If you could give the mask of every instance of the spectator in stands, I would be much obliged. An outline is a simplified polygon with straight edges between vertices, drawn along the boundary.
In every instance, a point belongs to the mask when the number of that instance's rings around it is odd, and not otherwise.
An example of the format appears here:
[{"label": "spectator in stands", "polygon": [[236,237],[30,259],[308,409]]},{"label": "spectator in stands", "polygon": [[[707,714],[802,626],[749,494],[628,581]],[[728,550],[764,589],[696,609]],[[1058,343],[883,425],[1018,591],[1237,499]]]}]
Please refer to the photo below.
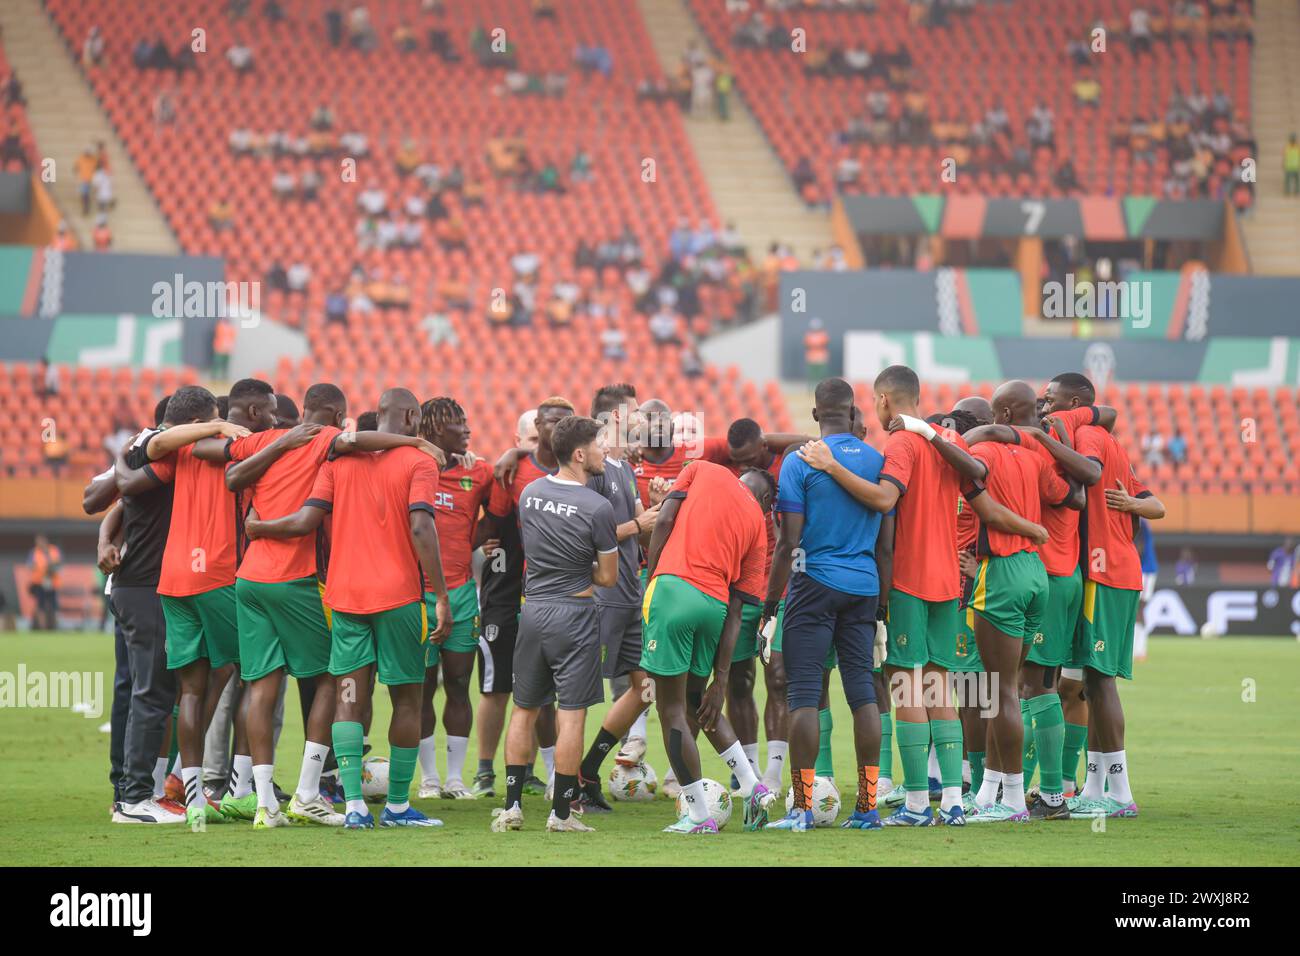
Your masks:
[{"label": "spectator in stands", "polygon": [[1210,111],[1213,117],[1227,120],[1231,120],[1233,108],[1231,98],[1220,88],[1215,91],[1211,100]]},{"label": "spectator in stands", "polygon": [[233,352],[237,331],[235,324],[229,318],[224,316],[219,319],[214,329],[213,340],[213,356],[211,370],[211,374],[214,379],[224,381],[228,379],[230,359]]},{"label": "spectator in stands", "polygon": [[626,338],[619,319],[614,315],[609,315],[606,320],[606,327],[602,332],[600,337],[603,358],[615,361],[624,361],[627,357],[625,342]]},{"label": "spectator in stands", "polygon": [[715,101],[719,120],[725,122],[729,121],[729,108],[730,96],[734,83],[734,78],[729,68],[724,63],[716,74],[714,84]]},{"label": "spectator in stands", "polygon": [[176,117],[175,105],[170,91],[162,90],[158,94],[154,102],[153,112],[155,124],[159,126],[164,126],[172,124]]},{"label": "spectator in stands", "polygon": [[251,5],[251,0],[227,0],[226,5],[226,12],[228,17],[232,20],[239,20],[246,16]]},{"label": "spectator in stands", "polygon": [[0,169],[7,169],[10,163],[16,163],[21,170],[30,170],[30,161],[23,147],[22,140],[16,125],[9,129],[0,145]]},{"label": "spectator in stands", "polygon": [[222,197],[213,201],[208,207],[208,220],[211,227],[217,232],[229,230],[234,227],[233,208],[228,198]]},{"label": "spectator in stands", "polygon": [[334,290],[327,294],[324,305],[326,323],[336,323],[346,326],[347,322],[348,301],[344,293],[338,290]]},{"label": "spectator in stands", "polygon": [[61,552],[44,534],[36,534],[34,546],[28,558],[29,576],[29,592],[36,602],[31,624],[32,630],[57,631],[58,595],[59,577],[61,566]]},{"label": "spectator in stands", "polygon": [[1293,587],[1295,582],[1298,556],[1294,538],[1287,537],[1282,544],[1272,551],[1267,560],[1267,568],[1270,572],[1273,585],[1277,587]]},{"label": "spectator in stands", "polygon": [[1058,188],[1066,192],[1071,192],[1079,189],[1081,185],[1078,179],[1072,159],[1067,156],[1058,168],[1053,179]]},{"label": "spectator in stands", "polygon": [[1297,135],[1292,132],[1284,148],[1283,164],[1284,168],[1284,196],[1300,195],[1300,145],[1297,141]]},{"label": "spectator in stands", "polygon": [[297,188],[297,179],[288,168],[280,167],[272,176],[271,185],[272,191],[279,200],[284,201],[293,198]]},{"label": "spectator in stands", "polygon": [[1045,145],[1054,148],[1054,113],[1044,100],[1040,99],[1032,111],[1026,125],[1028,139],[1033,146]]},{"label": "spectator in stands", "polygon": [[290,265],[286,274],[288,291],[292,293],[306,293],[312,275],[310,267],[304,262],[300,260]]},{"label": "spectator in stands", "polygon": [[1090,72],[1077,79],[1072,85],[1072,92],[1078,105],[1096,108],[1100,104],[1101,87],[1094,73]]},{"label": "spectator in stands", "polygon": [[419,42],[415,31],[408,22],[402,21],[395,28],[392,35],[394,45],[401,51],[406,53],[413,52],[418,49]]},{"label": "spectator in stands", "polygon": [[592,180],[592,160],[590,155],[579,145],[570,164],[569,176],[570,182],[586,182]]},{"label": "spectator in stands", "polygon": [[309,120],[310,129],[321,131],[331,130],[334,126],[336,119],[334,110],[330,105],[322,103],[313,110]]},{"label": "spectator in stands", "polygon": [[659,345],[680,345],[681,319],[669,306],[662,306],[651,317],[648,324],[653,340]]},{"label": "spectator in stands", "polygon": [[693,235],[690,229],[688,220],[684,218],[679,219],[677,225],[669,236],[669,247],[672,258],[679,261],[686,256],[690,254]]},{"label": "spectator in stands", "polygon": [[1145,456],[1146,465],[1151,468],[1156,468],[1164,463],[1164,439],[1160,432],[1156,431],[1147,433],[1142,439],[1141,446]]},{"label": "spectator in stands", "polygon": [[532,0],[532,6],[534,17],[538,19],[556,19],[556,10],[553,0]]},{"label": "spectator in stands", "polygon": [[802,194],[807,186],[816,182],[816,176],[810,159],[807,155],[803,155],[798,160],[792,172],[792,177],[798,191]]},{"label": "spectator in stands", "polygon": [[403,138],[394,158],[394,162],[397,173],[402,177],[411,176],[421,164],[421,157],[414,140],[408,136]]},{"label": "spectator in stands", "polygon": [[66,222],[61,220],[58,225],[53,245],[57,249],[64,252],[73,251],[77,248],[76,238],[69,228]]},{"label": "spectator in stands", "polygon": [[1176,465],[1181,465],[1185,463],[1187,459],[1187,444],[1185,439],[1176,427],[1167,445],[1170,460]]},{"label": "spectator in stands", "polygon": [[1151,52],[1151,36],[1150,13],[1143,7],[1136,7],[1129,13],[1129,44],[1135,56]]},{"label": "spectator in stands", "polygon": [[87,147],[75,162],[75,173],[77,180],[77,189],[81,204],[81,208],[83,216],[89,215],[92,201],[92,182],[96,169],[96,162],[93,152]]},{"label": "spectator in stands", "polygon": [[268,287],[274,291],[284,292],[288,292],[288,282],[287,273],[283,265],[276,259],[267,271],[266,280]]},{"label": "spectator in stands", "polygon": [[681,373],[687,378],[697,378],[703,375],[705,370],[704,365],[694,344],[682,349],[680,355]]},{"label": "spectator in stands", "polygon": [[284,21],[286,17],[283,5],[277,0],[265,0],[263,7],[263,15],[266,20],[274,24]]},{"label": "spectator in stands", "polygon": [[50,363],[48,357],[42,357],[38,364],[38,377],[35,391],[43,398],[48,398],[58,395],[60,390],[60,379],[57,368]]},{"label": "spectator in stands", "polygon": [[197,71],[196,55],[189,40],[184,40],[178,45],[172,60],[172,66],[178,78],[187,71]]},{"label": "spectator in stands", "polygon": [[299,190],[300,198],[304,201],[316,201],[323,179],[314,167],[309,166],[303,173],[299,181]]},{"label": "spectator in stands", "polygon": [[253,67],[253,49],[242,41],[238,41],[229,47],[226,53],[226,58],[230,65],[237,75],[241,76],[252,71]]},{"label": "spectator in stands", "polygon": [[325,14],[327,34],[330,45],[336,48],[341,45],[343,36],[343,17],[341,11],[336,7],[331,7]]},{"label": "spectator in stands", "polygon": [[94,190],[97,208],[101,214],[112,209],[115,203],[113,184],[112,178],[107,168],[101,165],[92,176],[91,183]]},{"label": "spectator in stands", "polygon": [[353,48],[365,52],[372,50],[377,44],[377,38],[368,9],[364,4],[359,4],[350,11],[348,18],[348,27],[349,41]]},{"label": "spectator in stands", "polygon": [[92,25],[83,43],[82,56],[82,66],[88,69],[99,65],[102,61],[104,50],[104,41],[102,33],[98,25]]},{"label": "spectator in stands", "polygon": [[1072,37],[1067,40],[1066,48],[1066,52],[1076,66],[1087,66],[1091,61],[1091,57],[1089,45],[1076,37]]},{"label": "spectator in stands", "polygon": [[428,313],[421,322],[420,326],[426,333],[429,344],[435,346],[445,343],[454,349],[459,347],[459,338],[451,319],[446,313]]},{"label": "spectator in stands", "polygon": [[387,210],[387,194],[372,181],[358,196],[357,204],[365,213],[371,216],[380,216]]},{"label": "spectator in stands", "polygon": [[105,214],[101,213],[96,216],[95,226],[92,233],[92,240],[96,251],[106,251],[112,246],[112,234]]},{"label": "spectator in stands", "polygon": [[346,155],[353,158],[363,158],[369,155],[368,137],[363,133],[355,130],[351,130],[339,135],[339,145]]}]

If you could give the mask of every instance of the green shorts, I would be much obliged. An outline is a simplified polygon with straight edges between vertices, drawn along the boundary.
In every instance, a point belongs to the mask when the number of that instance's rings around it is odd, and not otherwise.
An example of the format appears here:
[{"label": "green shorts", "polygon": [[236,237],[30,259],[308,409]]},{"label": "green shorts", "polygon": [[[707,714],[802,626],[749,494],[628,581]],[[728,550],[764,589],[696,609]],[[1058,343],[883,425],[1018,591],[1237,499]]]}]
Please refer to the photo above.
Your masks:
[{"label": "green shorts", "polygon": [[974,625],[975,611],[969,607],[959,610],[958,630],[956,642],[955,654],[958,664],[949,670],[960,673],[983,673],[984,669],[974,634]]},{"label": "green shorts", "polygon": [[[461,653],[473,653],[478,650],[479,620],[479,607],[477,585],[471,580],[449,592],[449,599],[453,622],[451,634],[441,646],[426,640],[425,659],[426,668],[438,665],[442,651]],[[436,596],[431,592],[425,592],[428,628],[432,631],[436,626]]]},{"label": "green shorts", "polygon": [[1004,634],[1031,642],[1042,632],[1048,593],[1047,575],[1040,559],[1035,553],[1024,551],[1008,556],[987,557],[981,560],[970,602],[972,608]]},{"label": "green shorts", "polygon": [[1090,668],[1104,675],[1132,679],[1133,635],[1141,592],[1137,590],[1118,589],[1091,581],[1085,581],[1083,585],[1082,606],[1075,643],[1073,666]]},{"label": "green shorts", "polygon": [[235,584],[241,675],[245,680],[256,680],[282,668],[295,678],[312,678],[329,670],[330,634],[316,578],[312,576],[294,581],[267,583],[238,579]]},{"label": "green shorts", "polygon": [[424,646],[427,641],[426,605],[422,599],[397,608],[371,614],[354,614],[334,609],[332,617],[329,671],[337,677],[377,663],[377,680],[386,685],[423,683],[425,677]]},{"label": "green shorts", "polygon": [[716,598],[706,594],[684,580],[670,574],[656,574],[647,587],[642,603],[643,647],[640,666],[650,674],[658,676],[677,676],[688,672],[705,678],[712,672],[720,636],[728,606]]},{"label": "green shorts", "polygon": [[160,596],[166,625],[167,669],[180,669],[200,659],[207,659],[213,669],[240,662],[235,585],[228,585],[198,594],[180,597]]},{"label": "green shorts", "polygon": [[762,605],[743,604],[740,628],[732,657],[732,663],[751,660],[759,654],[759,644],[758,627],[762,614]]},{"label": "green shorts", "polygon": [[1075,636],[1082,599],[1082,575],[1077,567],[1071,575],[1058,576],[1048,575],[1048,596],[1046,610],[1040,634],[1035,635],[1027,656],[1029,662],[1047,667],[1068,665],[1072,659]]},{"label": "green shorts", "polygon": [[[771,649],[772,653],[782,653],[782,644],[785,602],[784,597],[778,604],[778,610]],[[828,670],[837,668],[838,664],[836,648],[832,645],[829,650],[824,665]]]},{"label": "green shorts", "polygon": [[961,659],[957,655],[960,624],[960,614],[957,598],[946,601],[929,601],[892,588],[888,604],[886,665],[910,669],[933,663],[951,671],[960,669]]}]

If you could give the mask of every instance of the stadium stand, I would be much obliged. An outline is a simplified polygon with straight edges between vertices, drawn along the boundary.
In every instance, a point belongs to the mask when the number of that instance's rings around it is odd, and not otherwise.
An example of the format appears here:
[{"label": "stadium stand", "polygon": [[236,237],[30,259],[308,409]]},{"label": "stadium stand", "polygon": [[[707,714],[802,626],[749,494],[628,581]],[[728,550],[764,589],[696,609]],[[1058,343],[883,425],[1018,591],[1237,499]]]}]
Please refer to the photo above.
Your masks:
[{"label": "stadium stand", "polygon": [[36,153],[34,138],[27,118],[21,84],[4,53],[3,47],[0,47],[0,171],[18,172],[30,170],[34,164]]},{"label": "stadium stand", "polygon": [[[841,172],[840,192],[892,195],[944,192],[993,196],[1134,195],[1204,195],[1218,199],[1236,188],[1233,173],[1249,149],[1251,18],[1248,3],[1227,4],[1223,13],[1192,4],[1202,18],[1176,16],[1174,3],[1148,0],[1037,0],[1011,5],[971,4],[961,10],[895,0],[855,6],[724,4],[706,0],[689,0],[715,49],[735,70],[738,89],[809,203],[828,202]],[[1208,157],[1189,157],[1198,141],[1187,134],[1199,130],[1216,138]],[[1040,136],[1028,135],[1038,107],[1049,109],[1052,118]],[[956,181],[939,183],[938,170],[949,157],[957,163]],[[1204,104],[1222,90],[1232,107],[1223,114]],[[1105,29],[1105,55],[1091,52],[1096,27]],[[1149,13],[1136,32],[1133,17],[1140,9]],[[1063,177],[1061,167],[1068,158],[1074,174]],[[1189,169],[1206,159],[1204,175]],[[943,12],[943,23],[926,19]]]}]

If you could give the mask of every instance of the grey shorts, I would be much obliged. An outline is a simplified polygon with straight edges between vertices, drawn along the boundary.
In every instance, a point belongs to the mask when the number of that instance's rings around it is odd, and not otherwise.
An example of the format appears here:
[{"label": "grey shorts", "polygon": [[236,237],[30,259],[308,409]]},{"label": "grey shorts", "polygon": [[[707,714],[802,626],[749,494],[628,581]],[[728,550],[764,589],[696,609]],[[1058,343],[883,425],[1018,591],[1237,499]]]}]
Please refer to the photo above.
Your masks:
[{"label": "grey shorts", "polygon": [[579,710],[602,703],[604,696],[601,674],[601,649],[597,610],[593,601],[580,599],[571,601],[553,600],[525,601],[521,615],[513,662],[514,678],[513,694],[516,706],[532,710],[556,699],[561,710]]},{"label": "grey shorts", "polygon": [[602,673],[605,678],[612,679],[624,676],[639,668],[642,651],[642,633],[641,608],[634,606],[630,607],[597,605],[602,659]]}]

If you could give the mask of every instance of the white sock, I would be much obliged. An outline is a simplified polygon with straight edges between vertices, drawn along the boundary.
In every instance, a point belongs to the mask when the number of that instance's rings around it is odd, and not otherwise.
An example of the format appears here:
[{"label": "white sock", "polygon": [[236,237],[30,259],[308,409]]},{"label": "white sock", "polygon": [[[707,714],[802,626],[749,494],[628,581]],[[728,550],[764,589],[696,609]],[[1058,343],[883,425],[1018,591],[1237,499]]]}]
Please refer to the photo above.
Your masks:
[{"label": "white sock", "polygon": [[463,770],[466,758],[469,739],[467,736],[455,736],[447,735],[447,782],[463,782]]},{"label": "white sock", "polygon": [[756,776],[758,773],[757,763],[759,758],[759,745],[757,742],[743,745],[743,749],[748,762]]},{"label": "white sock", "polygon": [[545,769],[544,777],[549,781],[554,776],[555,758],[554,760],[555,747],[539,747],[539,754],[542,758]]},{"label": "white sock", "polygon": [[206,797],[203,787],[201,767],[192,767],[188,768],[181,768],[181,776],[185,789],[187,807],[203,808],[206,802]]},{"label": "white sock", "polygon": [[788,742],[783,740],[769,740],[767,744],[767,751],[768,757],[767,766],[763,776],[765,780],[774,781],[779,785],[783,779],[788,749]]},{"label": "white sock", "polygon": [[167,761],[166,757],[159,757],[156,761],[153,773],[154,785],[154,798],[157,799],[163,797],[165,790],[165,779],[167,775]]},{"label": "white sock", "polygon": [[972,781],[972,773],[970,761],[967,759],[963,759],[962,770],[962,778],[964,784],[969,785]]},{"label": "white sock", "polygon": [[925,811],[929,804],[929,800],[928,789],[916,791],[910,790],[906,792],[906,808],[911,811],[920,813]]},{"label": "white sock", "polygon": [[1128,771],[1126,757],[1126,751],[1122,751],[1102,753],[1104,764],[1109,796],[1120,803],[1126,805],[1133,802],[1128,776]]},{"label": "white sock", "polygon": [[325,744],[306,741],[296,794],[300,801],[306,802],[319,797],[321,773],[331,746]]},{"label": "white sock", "polygon": [[892,778],[883,776],[878,778],[878,782],[877,791],[880,796],[884,796],[891,792],[894,788]]},{"label": "white sock", "polygon": [[1087,751],[1087,773],[1083,790],[1083,798],[1089,800],[1101,800],[1104,796],[1103,785],[1106,779],[1106,775],[1103,769],[1103,753],[1096,751]]},{"label": "white sock", "polygon": [[181,757],[179,750],[171,765],[168,773],[181,777],[182,774]]},{"label": "white sock", "polygon": [[364,799],[346,800],[345,813],[351,813],[355,812],[363,816],[369,812]]},{"label": "white sock", "polygon": [[648,706],[636,719],[630,728],[627,735],[630,738],[638,737],[644,740],[647,738],[647,726],[650,709]]},{"label": "white sock", "polygon": [[988,807],[997,801],[999,784],[1002,784],[1003,776],[1002,771],[992,770],[986,766],[981,786],[975,799],[978,806]]},{"label": "white sock", "polygon": [[399,804],[388,802],[386,804],[387,810],[395,814],[400,814],[406,811],[410,806],[409,801],[404,801]]},{"label": "white sock", "polygon": [[718,754],[736,776],[742,796],[747,798],[751,793],[754,787],[759,781],[745,753],[743,745],[737,740],[728,748]]},{"label": "white sock", "polygon": [[928,764],[927,772],[930,779],[940,779],[941,772],[939,767],[936,748],[932,744],[929,751]]},{"label": "white sock", "polygon": [[275,797],[272,779],[274,767],[271,763],[252,767],[254,781],[258,797],[258,806],[271,810],[278,810],[278,802]]},{"label": "white sock", "polygon": [[1003,796],[1002,803],[1017,812],[1026,810],[1024,791],[1024,776],[1022,772],[1015,774],[1005,774],[1003,778]]},{"label": "white sock", "polygon": [[421,772],[421,783],[438,785],[439,777],[436,760],[437,749],[434,735],[430,734],[429,736],[421,739],[418,746],[418,760]]},{"label": "white sock", "polygon": [[701,779],[682,787],[682,795],[691,821],[696,824],[705,822],[708,818],[708,808],[703,779]]},{"label": "white sock", "polygon": [[959,786],[955,787],[943,787],[940,805],[942,810],[949,810],[956,806],[960,806],[962,802],[961,798],[962,788]]},{"label": "white sock", "polygon": [[233,758],[231,780],[231,791],[232,797],[241,798],[251,793],[253,788],[252,761],[251,756],[235,754]]}]

